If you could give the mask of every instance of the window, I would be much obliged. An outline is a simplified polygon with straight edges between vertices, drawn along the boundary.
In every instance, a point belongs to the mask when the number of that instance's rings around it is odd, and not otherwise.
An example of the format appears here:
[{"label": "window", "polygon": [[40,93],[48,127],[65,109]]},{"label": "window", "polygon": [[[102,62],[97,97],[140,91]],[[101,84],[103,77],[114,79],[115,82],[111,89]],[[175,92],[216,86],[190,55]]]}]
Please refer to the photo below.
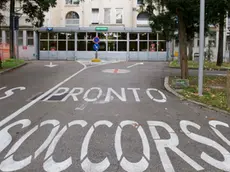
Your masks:
[{"label": "window", "polygon": [[34,45],[33,32],[34,31],[27,31],[27,45],[32,46]]},{"label": "window", "polygon": [[104,23],[106,24],[110,24],[111,22],[111,9],[109,8],[105,8],[104,11]]},{"label": "window", "polygon": [[127,41],[119,41],[118,44],[118,51],[127,51]]},{"label": "window", "polygon": [[18,37],[17,42],[18,40],[18,45],[21,46],[23,45],[23,31],[19,30],[18,33]]},{"label": "window", "polygon": [[143,4],[143,0],[137,0],[137,4],[140,5],[142,5]]},{"label": "window", "polygon": [[139,34],[140,36],[140,40],[147,40],[147,33],[141,33]]},{"label": "window", "polygon": [[139,42],[139,45],[140,51],[147,51],[148,50],[147,45],[148,44],[147,41],[143,41],[145,42]]},{"label": "window", "polygon": [[100,47],[99,51],[106,51],[106,42],[101,42],[99,43]]},{"label": "window", "polygon": [[80,1],[81,0],[66,0],[66,4],[70,4],[79,5]]},{"label": "window", "polygon": [[130,45],[129,48],[130,51],[137,51],[137,42],[135,40],[134,42],[130,42],[129,45]]},{"label": "window", "polygon": [[122,24],[123,22],[123,9],[121,8],[117,8],[116,11],[116,24]]},{"label": "window", "polygon": [[97,8],[93,8],[92,11],[92,24],[99,24],[99,9]]},{"label": "window", "polygon": [[108,44],[108,51],[117,51],[117,42],[115,41],[109,41]]},{"label": "window", "polygon": [[158,42],[158,50],[159,52],[163,52],[166,51],[166,42],[165,41],[162,41]]},{"label": "window", "polygon": [[72,11],[66,14],[66,26],[74,26],[79,25],[79,17],[78,13]]},{"label": "window", "polygon": [[127,33],[118,33],[118,40],[127,40]]},{"label": "window", "polygon": [[77,33],[77,36],[78,40],[85,40],[86,38],[86,33],[84,32],[79,32],[81,33]]}]

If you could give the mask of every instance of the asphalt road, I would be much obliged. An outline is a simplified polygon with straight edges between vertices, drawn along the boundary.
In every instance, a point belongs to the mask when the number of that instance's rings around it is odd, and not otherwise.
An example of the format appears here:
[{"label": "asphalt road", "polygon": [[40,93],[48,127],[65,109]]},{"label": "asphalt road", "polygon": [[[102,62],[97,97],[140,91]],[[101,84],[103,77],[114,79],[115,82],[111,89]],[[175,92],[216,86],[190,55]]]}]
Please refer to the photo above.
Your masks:
[{"label": "asphalt road", "polygon": [[[34,62],[27,66],[0,77],[0,93],[0,167],[0,171],[55,172],[63,171],[72,172],[126,172],[140,172],[144,171],[151,172],[191,172],[195,171],[214,172],[230,171],[230,116],[208,110],[187,102],[183,102],[166,91],[163,86],[163,77],[175,71],[168,70],[166,63],[147,62],[139,65],[134,62],[123,62],[99,65],[84,65],[74,62],[53,62],[59,65],[52,68],[43,66],[48,62]],[[25,87],[12,90],[13,94],[8,90],[17,87]]]}]

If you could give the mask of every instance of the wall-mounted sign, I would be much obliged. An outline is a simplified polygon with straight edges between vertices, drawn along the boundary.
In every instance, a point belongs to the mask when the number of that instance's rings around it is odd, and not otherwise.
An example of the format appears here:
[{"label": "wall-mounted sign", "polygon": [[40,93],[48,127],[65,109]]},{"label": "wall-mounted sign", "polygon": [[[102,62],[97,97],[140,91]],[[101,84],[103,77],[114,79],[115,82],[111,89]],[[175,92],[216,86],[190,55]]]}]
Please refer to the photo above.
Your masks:
[{"label": "wall-mounted sign", "polygon": [[98,31],[108,31],[108,27],[96,27],[95,30]]}]

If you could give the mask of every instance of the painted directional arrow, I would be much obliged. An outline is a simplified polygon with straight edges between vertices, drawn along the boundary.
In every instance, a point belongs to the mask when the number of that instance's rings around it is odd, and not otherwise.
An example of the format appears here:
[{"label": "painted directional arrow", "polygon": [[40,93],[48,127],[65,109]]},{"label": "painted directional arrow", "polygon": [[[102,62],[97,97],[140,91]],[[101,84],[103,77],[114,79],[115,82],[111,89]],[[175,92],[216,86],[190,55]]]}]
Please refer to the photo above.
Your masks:
[{"label": "painted directional arrow", "polygon": [[44,65],[47,67],[53,68],[54,67],[59,66],[55,64],[54,65],[51,61],[49,65]]},{"label": "painted directional arrow", "polygon": [[126,68],[131,68],[135,66],[142,65],[144,65],[144,63],[136,63],[136,64],[129,66]]}]

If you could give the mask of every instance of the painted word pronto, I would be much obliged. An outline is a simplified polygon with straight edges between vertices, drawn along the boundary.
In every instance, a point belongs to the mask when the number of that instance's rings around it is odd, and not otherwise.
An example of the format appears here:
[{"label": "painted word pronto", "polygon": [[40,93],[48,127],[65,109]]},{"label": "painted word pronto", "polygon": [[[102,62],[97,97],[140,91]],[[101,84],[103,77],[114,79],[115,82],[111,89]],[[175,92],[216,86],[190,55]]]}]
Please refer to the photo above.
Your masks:
[{"label": "painted word pronto", "polygon": [[168,100],[167,99],[164,93],[161,91],[155,88],[149,88],[145,90],[141,90],[140,88],[118,88],[120,89],[107,88],[107,90],[103,90],[102,88],[96,87],[91,88],[87,90],[81,87],[75,87],[71,89],[67,87],[60,87],[57,89],[43,100],[44,101],[59,101],[64,102],[68,100],[68,99],[72,99],[74,101],[79,101],[79,97],[80,97],[87,102],[96,102],[102,99],[103,99],[104,103],[108,103],[114,100],[115,98],[123,102],[127,102],[127,94],[133,94],[129,96],[132,96],[136,102],[140,102],[141,100],[139,95],[138,92],[143,91],[144,91],[149,98],[155,102],[160,103],[164,103]]},{"label": "painted word pronto", "polygon": [[[43,169],[48,172],[58,172],[65,171],[73,165],[73,159],[71,156],[61,162],[56,162],[53,155],[60,140],[69,128],[80,126],[79,130],[84,130],[87,125],[89,129],[83,140],[79,157],[81,161],[81,167],[84,172],[104,172],[110,167],[111,163],[109,158],[107,156],[103,161],[96,163],[91,161],[89,157],[89,145],[96,129],[101,126],[105,126],[106,128],[110,128],[114,125],[111,121],[103,120],[95,122],[92,126],[88,126],[89,124],[83,120],[78,120],[72,121],[61,127],[59,121],[54,119],[52,120],[47,120],[42,122],[38,125],[31,127],[31,121],[28,119],[22,119],[6,126],[0,130],[0,136],[1,140],[0,145],[0,153],[7,148],[12,145],[12,146],[7,152],[5,156],[1,155],[4,158],[0,164],[0,171],[15,171],[20,170],[37,161],[36,160],[44,151],[45,155],[43,165]],[[171,150],[175,155],[181,159],[195,170],[197,171],[206,170],[200,165],[204,163],[195,161],[183,151],[179,147],[179,138],[175,131],[171,126],[164,122],[160,121],[147,121],[145,125],[149,128],[153,141],[155,142],[156,148],[150,146],[149,142],[150,138],[148,138],[142,126],[135,121],[128,120],[124,121],[121,121],[118,126],[115,126],[113,145],[115,150],[115,156],[122,169],[128,172],[142,172],[148,169],[150,162],[151,164],[150,148],[158,151],[163,167],[166,172],[174,172],[175,170],[166,150]],[[212,154],[208,154],[208,152],[203,151],[196,157],[199,157],[206,163],[218,169],[225,171],[230,171],[230,152],[220,144],[204,136],[197,134],[201,130],[201,126],[193,122],[186,120],[181,120],[179,123],[180,128],[184,135],[184,137],[188,137],[193,141],[211,148],[219,152],[222,156],[221,160],[217,158]],[[136,130],[140,137],[143,149],[142,158],[137,162],[130,162],[125,156],[124,151],[122,148],[122,133],[126,126],[133,126],[133,129]],[[52,127],[51,131],[47,131],[47,137],[32,155],[15,160],[15,156],[16,152],[26,140],[31,140],[29,139],[36,131],[48,125]],[[228,124],[215,120],[209,121],[210,130],[221,140],[230,146],[230,142],[218,128],[229,128]],[[14,128],[19,126],[23,129],[32,128],[27,132],[14,143],[12,136],[8,131]],[[169,134],[169,139],[162,139],[159,132],[163,129]]]}]

